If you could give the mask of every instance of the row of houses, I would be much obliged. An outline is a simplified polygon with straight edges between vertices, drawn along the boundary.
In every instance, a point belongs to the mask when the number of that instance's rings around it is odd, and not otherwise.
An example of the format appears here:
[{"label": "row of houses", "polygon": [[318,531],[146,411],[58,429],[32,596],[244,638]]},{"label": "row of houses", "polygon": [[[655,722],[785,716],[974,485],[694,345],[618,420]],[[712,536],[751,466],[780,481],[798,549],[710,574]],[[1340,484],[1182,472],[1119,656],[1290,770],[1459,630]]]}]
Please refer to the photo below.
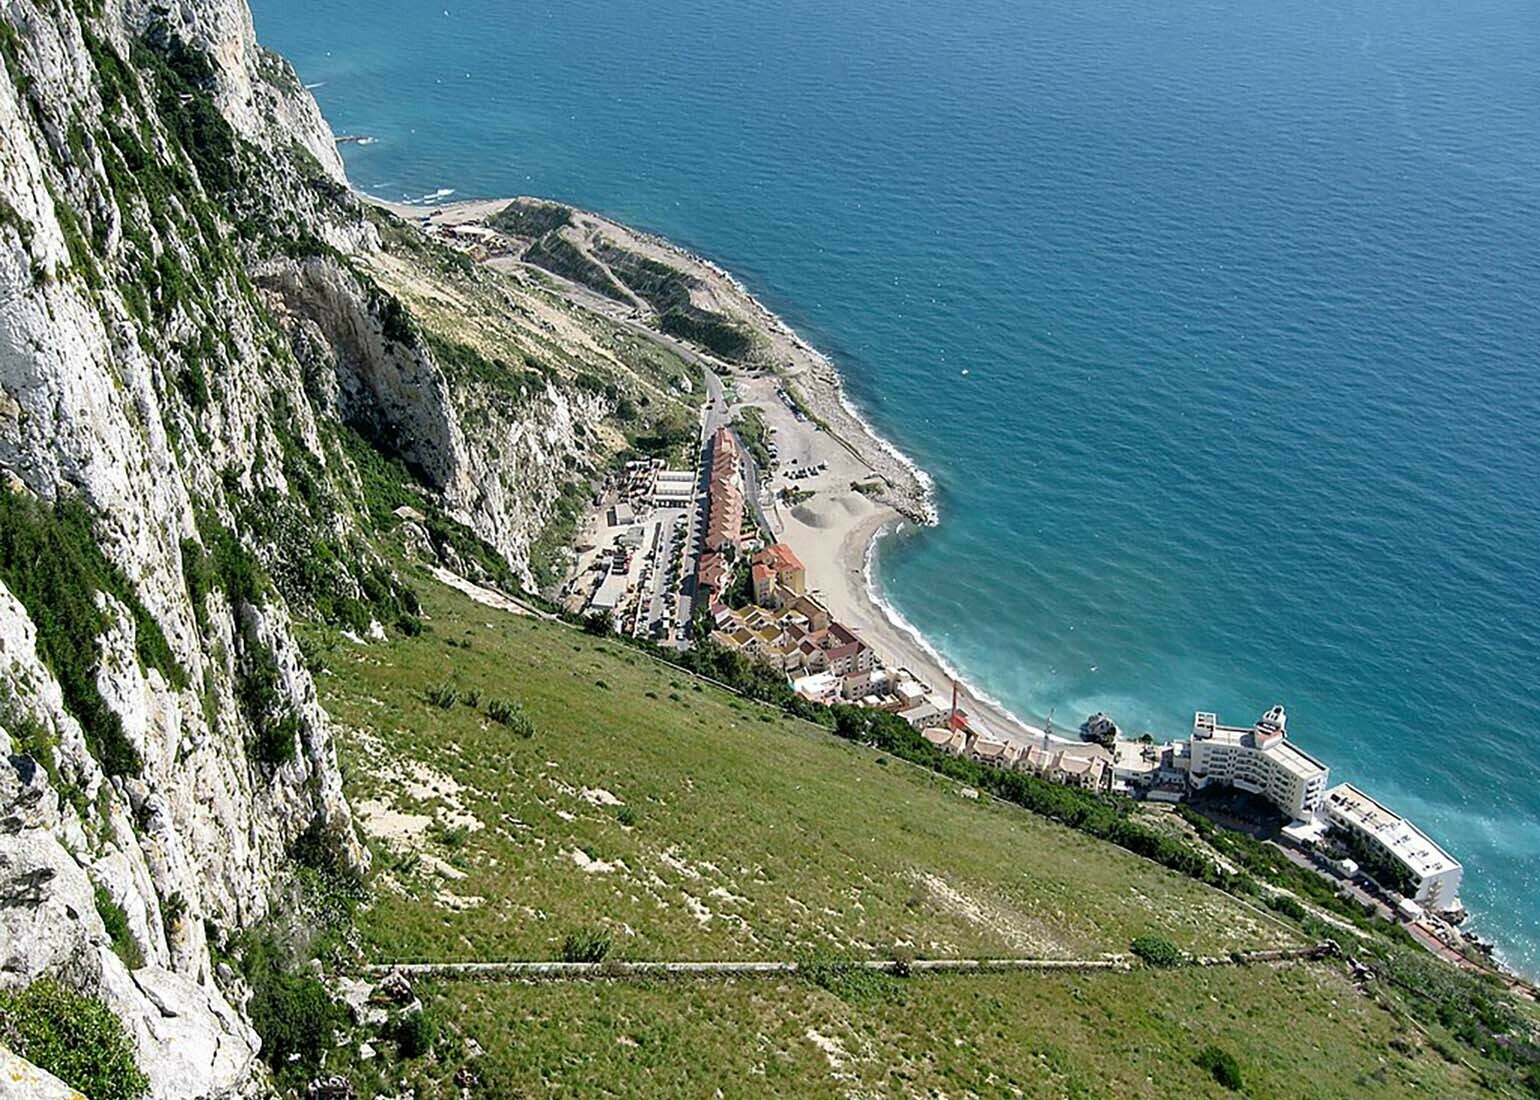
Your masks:
[{"label": "row of houses", "polygon": [[731,584],[733,576],[733,554],[741,547],[744,500],[742,481],[742,459],[734,435],[727,428],[719,428],[711,439],[706,504],[706,527],[702,552],[697,562],[695,593],[696,607],[713,609]]},{"label": "row of houses", "polygon": [[942,724],[922,730],[925,740],[936,748],[988,765],[1027,773],[1052,782],[1096,792],[1111,791],[1112,771],[1106,751],[1094,746],[1055,746],[1050,743],[1023,746],[1012,741],[996,739],[971,729],[962,717],[954,714]]},{"label": "row of houses", "polygon": [[742,460],[735,437],[729,429],[723,427],[716,430],[711,442],[710,470],[708,484],[707,521],[704,546],[707,551],[721,553],[730,548],[741,548],[744,499],[742,476]]}]

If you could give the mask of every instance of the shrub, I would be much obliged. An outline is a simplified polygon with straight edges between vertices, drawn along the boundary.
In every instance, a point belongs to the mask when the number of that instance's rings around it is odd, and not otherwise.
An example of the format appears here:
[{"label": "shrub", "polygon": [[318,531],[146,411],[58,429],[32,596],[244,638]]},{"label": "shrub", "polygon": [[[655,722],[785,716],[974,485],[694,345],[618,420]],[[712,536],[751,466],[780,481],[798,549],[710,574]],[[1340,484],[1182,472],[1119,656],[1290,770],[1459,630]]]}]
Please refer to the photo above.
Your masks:
[{"label": "shrub", "polygon": [[583,619],[583,629],[585,633],[594,636],[605,636],[612,632],[609,616],[601,612],[595,612]]},{"label": "shrub", "polygon": [[142,949],[131,933],[126,913],[99,883],[94,889],[95,906],[111,940],[113,949],[125,966],[132,970],[141,967],[144,962]]},{"label": "shrub", "polygon": [[524,712],[520,703],[499,699],[489,699],[485,707],[489,718],[503,725],[520,738],[527,740],[533,737],[536,731],[534,723]]},{"label": "shrub", "polygon": [[1309,915],[1304,906],[1293,896],[1285,894],[1270,895],[1266,900],[1266,904],[1277,912],[1296,921],[1304,921]]},{"label": "shrub", "polygon": [[300,719],[293,714],[281,691],[281,673],[275,654],[258,638],[251,636],[246,639],[242,661],[238,667],[237,697],[255,734],[250,746],[251,755],[262,765],[274,769],[292,761],[296,755],[296,744],[300,729]]},{"label": "shrub", "polygon": [[1195,1059],[1196,1064],[1210,1073],[1215,1081],[1227,1089],[1238,1090],[1243,1087],[1243,1079],[1239,1065],[1231,1054],[1214,1045],[1208,1045],[1199,1052]]},{"label": "shrub", "polygon": [[[902,998],[902,984],[894,976],[860,965],[848,958],[835,956],[812,955],[797,959],[797,976],[849,1003],[878,1000],[896,1000]],[[895,969],[899,965],[895,959]]]},{"label": "shrub", "polygon": [[50,980],[40,980],[18,991],[0,992],[0,1043],[95,1100],[138,1100],[149,1092],[149,1081],[136,1065],[134,1048],[120,1021],[101,1002],[80,995]]},{"label": "shrub", "polygon": [[274,1071],[284,1071],[293,1066],[303,1073],[319,1068],[324,1053],[332,1046],[334,1030],[340,1021],[340,1012],[319,980],[310,976],[271,970],[257,976],[253,982],[255,989],[249,1007],[251,1021],[262,1041],[262,1054]]},{"label": "shrub", "polygon": [[1185,953],[1173,943],[1161,937],[1148,935],[1133,939],[1131,946],[1131,951],[1148,965],[1155,967],[1168,968],[1180,965],[1185,959]]},{"label": "shrub", "polygon": [[455,706],[460,697],[458,690],[446,682],[427,689],[425,693],[426,699],[431,705],[444,709],[449,709]]},{"label": "shrub", "polygon": [[597,963],[604,960],[613,944],[609,933],[601,929],[583,929],[568,934],[563,943],[561,955],[563,961],[571,963]]},{"label": "shrub", "polygon": [[436,1018],[424,1009],[406,1014],[397,1023],[394,1034],[401,1057],[409,1059],[421,1057],[431,1049],[438,1035],[438,1024]]},{"label": "shrub", "polygon": [[233,604],[256,604],[260,602],[267,586],[267,579],[259,563],[234,534],[211,513],[201,512],[196,517],[197,527],[207,553],[210,577],[216,582]]},{"label": "shrub", "polygon": [[622,826],[629,827],[633,827],[637,821],[637,814],[631,806],[627,805],[622,805],[617,812],[617,820]]},{"label": "shrub", "polygon": [[206,605],[207,598],[216,580],[211,562],[200,543],[195,539],[183,538],[180,545],[183,574],[198,626],[206,633],[209,628]]}]

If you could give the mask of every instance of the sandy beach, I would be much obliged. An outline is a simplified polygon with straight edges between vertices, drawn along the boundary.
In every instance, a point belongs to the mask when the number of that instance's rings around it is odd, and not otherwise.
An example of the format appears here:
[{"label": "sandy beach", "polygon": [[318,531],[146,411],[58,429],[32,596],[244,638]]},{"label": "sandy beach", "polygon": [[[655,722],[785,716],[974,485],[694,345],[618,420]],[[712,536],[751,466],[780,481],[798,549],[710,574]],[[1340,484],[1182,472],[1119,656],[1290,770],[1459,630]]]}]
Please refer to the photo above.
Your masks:
[{"label": "sandy beach", "polygon": [[[696,305],[738,318],[759,333],[769,369],[748,369],[721,361],[648,329],[650,337],[696,358],[727,381],[734,409],[749,405],[761,410],[778,458],[773,471],[764,479],[768,497],[765,509],[776,536],[789,544],[806,565],[809,587],[837,618],[863,635],[889,669],[907,669],[944,703],[950,700],[953,673],[912,632],[893,620],[871,589],[867,565],[874,540],[904,524],[934,524],[937,519],[928,478],[890,442],[880,437],[847,400],[840,376],[830,360],[808,344],[723,268],[667,241],[572,207],[574,224],[562,233],[581,246],[600,237],[684,271],[698,283],[691,296]],[[412,205],[368,200],[430,230],[481,223],[513,201],[508,199]],[[990,702],[960,679],[960,704],[977,725],[995,736],[1022,744],[1042,741],[1045,732]],[[577,303],[640,327],[647,320],[631,307],[570,283],[566,289]],[[522,265],[516,258],[505,256],[488,261],[498,268]],[[1073,738],[1054,737],[1056,743],[1100,751]],[[787,491],[795,495],[795,504],[782,498]]]}]

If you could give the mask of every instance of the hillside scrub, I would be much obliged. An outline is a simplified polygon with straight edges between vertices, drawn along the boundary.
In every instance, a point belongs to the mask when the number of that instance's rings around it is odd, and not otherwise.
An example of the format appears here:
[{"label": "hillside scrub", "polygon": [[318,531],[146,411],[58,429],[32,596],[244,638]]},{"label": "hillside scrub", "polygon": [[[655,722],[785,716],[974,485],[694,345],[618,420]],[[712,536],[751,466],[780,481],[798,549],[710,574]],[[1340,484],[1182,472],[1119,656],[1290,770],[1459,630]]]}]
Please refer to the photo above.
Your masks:
[{"label": "hillside scrub", "polygon": [[739,410],[734,420],[732,427],[758,468],[768,475],[775,463],[768,446],[768,427],[761,410],[753,406],[745,406]]},{"label": "hillside scrub", "polygon": [[597,963],[603,961],[611,949],[612,941],[609,933],[601,929],[590,928],[572,932],[567,935],[562,945],[561,954],[562,961],[570,963]]},{"label": "hillside scrub", "polygon": [[142,765],[137,752],[124,734],[120,717],[105,702],[95,680],[100,661],[97,642],[110,625],[109,613],[98,604],[98,593],[109,593],[127,607],[133,619],[139,660],[147,667],[157,669],[175,687],[187,682],[161,629],[141,603],[132,583],[100,550],[89,509],[78,497],[64,496],[52,507],[23,492],[0,488],[0,577],[36,623],[38,653],[60,683],[66,706],[82,725],[89,749],[109,775],[137,775]]},{"label": "hillside scrub", "polygon": [[106,929],[114,951],[129,970],[140,968],[144,963],[143,951],[132,934],[126,913],[102,885],[98,884],[94,886],[94,902],[96,910]]},{"label": "hillside scrub", "polygon": [[134,1048],[120,1021],[100,1002],[74,992],[46,978],[18,990],[0,992],[0,1043],[95,1100],[139,1100],[149,1092],[149,1081],[136,1065]]},{"label": "hillside scrub", "polygon": [[1171,968],[1182,964],[1186,958],[1186,954],[1170,941],[1158,936],[1142,936],[1132,940],[1131,952],[1150,966],[1161,968]]},{"label": "hillside scrub", "polygon": [[734,362],[747,361],[759,348],[752,330],[747,327],[723,315],[691,306],[670,308],[660,317],[659,326],[664,333],[681,338],[700,345],[723,359]]}]

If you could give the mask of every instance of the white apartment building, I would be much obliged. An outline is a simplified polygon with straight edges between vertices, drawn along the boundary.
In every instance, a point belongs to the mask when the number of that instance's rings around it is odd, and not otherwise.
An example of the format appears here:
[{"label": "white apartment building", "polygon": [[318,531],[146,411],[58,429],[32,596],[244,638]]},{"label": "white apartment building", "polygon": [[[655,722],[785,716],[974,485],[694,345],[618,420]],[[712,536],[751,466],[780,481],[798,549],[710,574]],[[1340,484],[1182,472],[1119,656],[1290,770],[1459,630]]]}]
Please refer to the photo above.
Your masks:
[{"label": "white apartment building", "polygon": [[1326,789],[1329,768],[1287,741],[1286,714],[1282,706],[1274,706],[1251,728],[1220,726],[1214,713],[1196,712],[1190,749],[1189,784],[1196,790],[1215,783],[1232,786],[1263,796],[1294,820],[1310,819],[1320,805]]},{"label": "white apartment building", "polygon": [[1437,912],[1458,912],[1461,907],[1458,894],[1462,875],[1462,865],[1412,824],[1350,784],[1343,783],[1326,792],[1321,811],[1329,824],[1356,836],[1370,847],[1397,862],[1407,870],[1416,886],[1412,899],[1424,908]]}]

